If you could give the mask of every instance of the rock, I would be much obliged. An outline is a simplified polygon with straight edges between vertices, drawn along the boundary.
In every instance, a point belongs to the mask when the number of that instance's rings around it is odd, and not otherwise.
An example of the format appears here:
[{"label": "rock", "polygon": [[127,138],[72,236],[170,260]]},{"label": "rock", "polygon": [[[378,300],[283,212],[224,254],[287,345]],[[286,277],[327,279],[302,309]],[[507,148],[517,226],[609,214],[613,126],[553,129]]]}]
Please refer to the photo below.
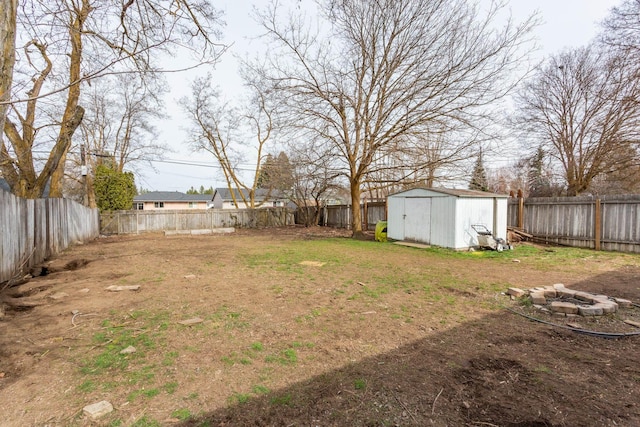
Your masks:
[{"label": "rock", "polygon": [[184,278],[187,279],[195,279],[197,276],[194,274],[187,274],[189,275],[185,275]]},{"label": "rock", "polygon": [[595,305],[592,305],[588,306],[578,306],[578,311],[581,316],[598,316],[603,314],[603,309],[600,307],[596,307]]},{"label": "rock", "polygon": [[107,401],[101,401],[99,402],[85,406],[83,409],[84,414],[85,414],[93,419],[99,418],[113,411],[113,407],[111,403]]},{"label": "rock", "polygon": [[67,293],[63,292],[58,292],[48,296],[50,298],[54,300],[59,300],[69,296]]},{"label": "rock", "polygon": [[515,263],[519,263],[522,262],[518,259],[513,259],[512,262]]},{"label": "rock", "polygon": [[133,291],[137,291],[140,289],[140,285],[128,285],[122,286],[112,285],[104,289],[108,291],[114,292],[118,292],[128,290]]},{"label": "rock", "polygon": [[81,289],[77,292],[84,293],[89,293],[90,291],[90,289],[88,288],[85,288]]},{"label": "rock", "polygon": [[120,351],[119,353],[124,355],[127,354],[131,354],[136,352],[138,350],[133,346],[128,346],[128,347]]},{"label": "rock", "polygon": [[527,292],[521,289],[513,287],[509,288],[508,287],[507,294],[510,295],[511,295],[517,298],[519,298],[525,295],[526,295]]},{"label": "rock", "polygon": [[551,286],[548,286],[544,288],[543,292],[545,297],[550,298],[555,298],[557,295],[556,289]]},{"label": "rock", "polygon": [[577,305],[571,303],[558,301],[555,301],[550,304],[551,311],[555,312],[564,313],[574,314],[578,313],[578,306],[575,306]]},{"label": "rock", "polygon": [[557,290],[564,289],[565,289],[565,285],[561,283],[556,283],[558,284],[553,284],[552,287]]},{"label": "rock", "polygon": [[183,325],[188,326],[201,323],[203,322],[203,319],[197,317],[195,318],[189,319],[178,322],[179,324]]},{"label": "rock", "polygon": [[546,305],[546,299],[544,295],[544,292],[540,291],[535,291],[530,293],[530,296],[533,304],[544,305]]}]

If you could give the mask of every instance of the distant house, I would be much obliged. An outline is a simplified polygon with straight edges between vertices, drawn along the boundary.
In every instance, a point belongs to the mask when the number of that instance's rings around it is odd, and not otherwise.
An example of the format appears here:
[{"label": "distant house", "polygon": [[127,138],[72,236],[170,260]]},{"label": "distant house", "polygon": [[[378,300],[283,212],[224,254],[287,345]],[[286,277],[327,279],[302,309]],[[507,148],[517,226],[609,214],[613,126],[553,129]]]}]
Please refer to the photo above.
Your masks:
[{"label": "distant house", "polygon": [[[214,209],[243,209],[247,208],[238,189],[234,189],[235,203],[233,199],[231,191],[227,188],[215,188],[213,195],[212,201]],[[254,200],[257,207],[261,208],[276,207],[283,207],[287,206],[287,200],[280,192],[273,190],[270,192],[266,189],[256,189]],[[241,191],[247,201],[249,198],[249,193],[246,189]]]},{"label": "distant house", "polygon": [[207,194],[187,194],[175,191],[174,192],[162,191],[154,191],[135,196],[132,209],[137,210],[172,210],[195,209],[206,209],[212,207],[211,195]]}]

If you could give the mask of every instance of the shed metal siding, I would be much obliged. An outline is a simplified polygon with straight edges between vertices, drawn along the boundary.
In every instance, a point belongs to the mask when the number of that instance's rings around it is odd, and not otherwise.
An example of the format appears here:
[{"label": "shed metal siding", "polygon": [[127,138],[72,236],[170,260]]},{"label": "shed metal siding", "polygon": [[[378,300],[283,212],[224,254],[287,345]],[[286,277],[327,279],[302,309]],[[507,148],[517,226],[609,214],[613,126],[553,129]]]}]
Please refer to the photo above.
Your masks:
[{"label": "shed metal siding", "polygon": [[392,239],[397,240],[404,240],[404,222],[403,218],[404,212],[404,197],[398,197],[390,196],[388,199],[388,208],[387,231],[387,236]]},{"label": "shed metal siding", "polygon": [[[400,240],[410,239],[424,243],[456,249],[464,249],[478,244],[477,234],[470,225],[482,224],[492,231],[496,237],[506,238],[507,214],[507,198],[502,196],[494,196],[489,193],[456,194],[455,190],[440,191],[427,189],[413,189],[389,196],[388,201],[388,236],[393,239]],[[428,199],[431,203],[420,202],[421,199]],[[430,204],[430,211],[427,215],[425,211]],[[428,220],[429,224],[419,225]]]},{"label": "shed metal siding", "polygon": [[438,194],[432,197],[431,234],[431,244],[439,246],[453,248],[455,243],[455,235],[451,231],[455,229],[456,213],[456,205],[457,197],[445,196]]}]

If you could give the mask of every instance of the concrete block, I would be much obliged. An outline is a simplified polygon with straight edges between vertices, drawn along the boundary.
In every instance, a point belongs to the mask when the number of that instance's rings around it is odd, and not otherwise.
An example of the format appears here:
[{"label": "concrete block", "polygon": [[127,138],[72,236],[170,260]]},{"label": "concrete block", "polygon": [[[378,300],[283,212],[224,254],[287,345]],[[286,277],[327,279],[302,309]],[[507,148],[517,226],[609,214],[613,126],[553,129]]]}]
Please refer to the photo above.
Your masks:
[{"label": "concrete block", "polygon": [[546,305],[546,299],[544,295],[544,292],[538,291],[530,293],[530,295],[533,304]]},{"label": "concrete block", "polygon": [[601,308],[603,312],[603,314],[609,314],[617,312],[618,306],[615,302],[611,301],[607,301],[605,302],[599,302],[593,305],[595,307]]},{"label": "concrete block", "polygon": [[88,416],[93,419],[99,418],[113,411],[113,407],[111,403],[107,401],[101,401],[99,402],[85,406],[83,409],[84,414]]},{"label": "concrete block", "polygon": [[166,230],[164,233],[165,236],[184,235],[189,235],[191,234],[191,230]]},{"label": "concrete block", "polygon": [[212,230],[210,229],[194,229],[196,230],[191,230],[191,234],[194,235],[208,235],[212,234]]},{"label": "concrete block", "polygon": [[212,229],[212,233],[215,234],[227,234],[236,232],[234,227],[226,227],[224,228],[216,228]]},{"label": "concrete block", "polygon": [[594,301],[594,295],[590,293],[581,291],[579,291],[574,294],[574,298],[578,299],[579,300],[591,303],[595,302]]},{"label": "concrete block", "polygon": [[633,303],[629,300],[621,298],[614,298],[613,300],[617,303],[619,307],[626,308],[630,308],[632,304]]},{"label": "concrete block", "polygon": [[550,298],[556,298],[557,294],[556,289],[551,286],[548,286],[544,288],[543,292],[545,297]]},{"label": "concrete block", "polygon": [[575,306],[577,305],[571,303],[558,301],[555,301],[551,303],[551,307],[550,307],[553,312],[576,314],[578,313],[578,306]]},{"label": "concrete block", "polygon": [[564,289],[557,289],[557,293],[558,297],[563,298],[574,298],[575,295],[577,291],[572,290],[567,288],[562,288]]},{"label": "concrete block", "polygon": [[527,294],[527,292],[521,289],[513,287],[509,288],[508,287],[507,294],[510,295],[511,295],[517,298],[519,298]]},{"label": "concrete block", "polygon": [[578,310],[580,315],[585,316],[599,316],[603,314],[603,311],[601,307],[597,307],[594,305],[590,305],[588,306],[578,306]]}]

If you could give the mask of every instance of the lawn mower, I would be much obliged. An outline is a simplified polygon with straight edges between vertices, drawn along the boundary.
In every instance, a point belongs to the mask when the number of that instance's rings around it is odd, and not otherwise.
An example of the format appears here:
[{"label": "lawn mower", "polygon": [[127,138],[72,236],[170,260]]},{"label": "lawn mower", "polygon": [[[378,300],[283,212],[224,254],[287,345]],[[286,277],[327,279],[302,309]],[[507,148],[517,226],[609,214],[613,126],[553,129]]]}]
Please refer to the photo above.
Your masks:
[{"label": "lawn mower", "polygon": [[478,236],[478,243],[480,248],[494,250],[500,252],[506,249],[513,249],[512,245],[508,244],[504,239],[494,237],[491,231],[485,226],[481,224],[471,225],[471,226],[476,232]]}]

